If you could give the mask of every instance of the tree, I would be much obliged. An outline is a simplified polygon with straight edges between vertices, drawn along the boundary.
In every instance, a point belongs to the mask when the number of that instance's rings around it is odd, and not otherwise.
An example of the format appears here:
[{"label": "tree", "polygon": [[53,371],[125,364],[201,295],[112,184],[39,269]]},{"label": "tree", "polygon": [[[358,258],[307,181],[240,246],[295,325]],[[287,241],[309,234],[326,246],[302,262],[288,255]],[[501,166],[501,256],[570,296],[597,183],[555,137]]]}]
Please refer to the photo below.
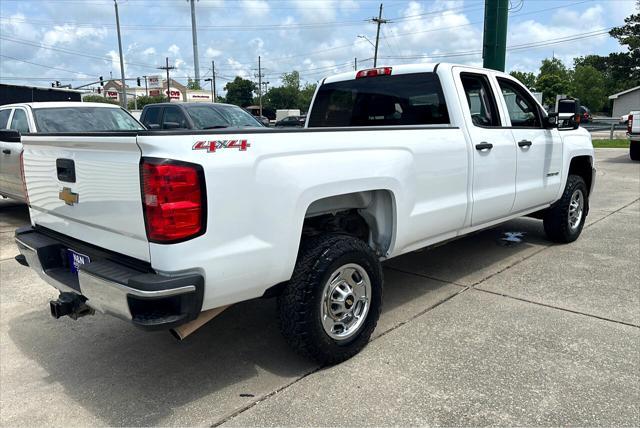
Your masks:
[{"label": "tree", "polygon": [[167,98],[163,95],[159,95],[157,96],[138,96],[135,103],[131,96],[128,100],[128,109],[133,110],[136,105],[138,110],[141,110],[145,105],[158,103],[167,102]]},{"label": "tree", "polygon": [[[627,46],[628,52],[628,60],[630,67],[627,69],[629,74],[629,80],[637,84],[640,80],[640,13],[636,14],[633,14],[626,18],[623,26],[613,28],[609,33],[612,37],[616,38],[621,45]],[[637,9],[640,10],[640,0],[637,3]]]},{"label": "tree", "polygon": [[605,79],[602,73],[595,68],[589,65],[580,65],[575,68],[573,75],[572,90],[572,95],[578,98],[582,104],[594,111],[600,111],[607,101],[605,85]]},{"label": "tree", "polygon": [[551,105],[555,104],[556,95],[561,94],[569,94],[571,89],[571,84],[570,73],[559,58],[543,59],[536,81],[536,89],[543,93],[543,104],[547,105]]},{"label": "tree", "polygon": [[532,90],[536,87],[536,76],[531,72],[527,72],[513,71],[509,74],[518,80],[529,89]]},{"label": "tree", "polygon": [[82,98],[83,103],[84,102],[89,102],[104,103],[118,105],[120,104],[120,102],[114,99],[112,99],[105,97],[101,95],[96,95],[90,94],[92,95],[87,95]]},{"label": "tree", "polygon": [[292,88],[299,92],[300,88],[300,79],[299,72],[294,70],[290,73],[283,73],[281,77],[282,82],[284,87]]},{"label": "tree", "polygon": [[300,92],[299,97],[299,102],[298,106],[302,112],[308,112],[309,108],[311,104],[311,101],[316,90],[317,85],[315,84],[306,84]]},{"label": "tree", "polygon": [[226,103],[233,104],[243,107],[251,105],[253,100],[253,93],[256,89],[256,84],[250,80],[244,79],[238,76],[232,81],[227,83],[224,88],[226,91]]},{"label": "tree", "polygon": [[199,81],[194,80],[189,77],[187,77],[187,88],[191,90],[200,90],[202,89],[200,85]]}]

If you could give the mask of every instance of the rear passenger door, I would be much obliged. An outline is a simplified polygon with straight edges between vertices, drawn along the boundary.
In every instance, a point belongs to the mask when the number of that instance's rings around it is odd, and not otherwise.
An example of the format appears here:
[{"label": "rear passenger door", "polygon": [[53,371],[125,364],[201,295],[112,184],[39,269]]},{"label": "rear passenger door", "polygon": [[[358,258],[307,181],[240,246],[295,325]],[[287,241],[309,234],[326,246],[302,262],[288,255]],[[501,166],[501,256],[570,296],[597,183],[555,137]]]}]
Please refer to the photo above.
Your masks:
[{"label": "rear passenger door", "polygon": [[516,164],[516,149],[510,130],[503,128],[503,121],[495,95],[494,86],[490,75],[460,68],[455,71],[461,105],[472,147],[473,159],[472,200],[473,200],[471,225],[475,226],[507,216],[511,211],[515,196]]},{"label": "rear passenger door", "polygon": [[556,198],[561,186],[562,142],[557,129],[544,129],[542,125],[542,111],[532,96],[517,82],[507,77],[498,77],[497,79],[501,92],[500,100],[508,114],[509,125],[516,146],[517,160],[516,195],[512,212],[519,212],[551,202]]}]

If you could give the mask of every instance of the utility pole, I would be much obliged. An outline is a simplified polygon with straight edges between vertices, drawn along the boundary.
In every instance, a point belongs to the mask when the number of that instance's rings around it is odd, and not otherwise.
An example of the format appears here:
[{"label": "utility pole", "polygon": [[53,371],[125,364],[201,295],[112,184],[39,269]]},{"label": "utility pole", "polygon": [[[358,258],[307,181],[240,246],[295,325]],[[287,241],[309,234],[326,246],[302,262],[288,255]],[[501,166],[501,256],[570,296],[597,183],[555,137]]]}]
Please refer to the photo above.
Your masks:
[{"label": "utility pole", "polygon": [[200,80],[199,61],[197,39],[197,30],[195,12],[195,0],[186,0],[190,2],[191,13],[192,31],[193,54],[194,56],[194,67],[195,81],[198,87],[200,85]]},{"label": "utility pole", "polygon": [[216,101],[216,78],[215,67],[215,63],[212,59],[212,80],[213,78],[212,85],[212,91],[213,89],[212,97],[214,104]]},{"label": "utility pole", "polygon": [[166,56],[166,65],[157,68],[161,70],[166,70],[167,90],[168,103],[169,102],[171,102],[170,87],[170,80],[169,71],[174,69],[177,68],[173,66],[169,66],[168,56],[167,58]]},{"label": "utility pole", "polygon": [[354,70],[357,71],[357,58],[354,58]]},{"label": "utility pole", "polygon": [[483,43],[483,67],[501,71],[505,71],[506,46],[508,15],[509,0],[485,0],[484,26]]},{"label": "utility pole", "polygon": [[258,77],[258,84],[259,104],[259,111],[261,117],[262,115],[262,109],[263,111],[262,102],[262,79],[263,75],[261,69],[261,58],[262,57],[258,56],[258,73],[256,77]]},{"label": "utility pole", "polygon": [[380,30],[381,24],[384,24],[388,22],[388,20],[382,18],[383,5],[381,2],[379,9],[379,15],[376,19],[375,17],[369,21],[373,22],[377,24],[377,29],[375,46],[374,59],[374,65],[373,63],[374,69],[377,65],[377,61],[379,41]]},{"label": "utility pole", "polygon": [[148,98],[149,93],[148,95],[148,87],[147,80],[147,76],[145,76],[147,75],[143,76],[145,81],[145,94]]},{"label": "utility pole", "polygon": [[125,78],[124,63],[122,49],[121,35],[120,28],[118,8],[117,0],[114,0],[115,12],[117,29],[117,33],[119,50],[120,64],[121,74],[122,90],[121,103],[123,108],[126,109],[127,107],[127,99]]}]

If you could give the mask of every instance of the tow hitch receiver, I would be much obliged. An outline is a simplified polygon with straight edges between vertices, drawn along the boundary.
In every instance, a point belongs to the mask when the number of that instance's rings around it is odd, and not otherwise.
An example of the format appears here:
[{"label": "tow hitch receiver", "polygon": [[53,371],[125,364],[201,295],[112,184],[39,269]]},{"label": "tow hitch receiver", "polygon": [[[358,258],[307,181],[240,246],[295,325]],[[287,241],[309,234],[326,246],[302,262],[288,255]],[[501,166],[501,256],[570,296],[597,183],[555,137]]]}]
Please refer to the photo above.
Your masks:
[{"label": "tow hitch receiver", "polygon": [[57,300],[50,301],[51,316],[57,319],[63,316],[68,316],[75,320],[83,316],[94,314],[94,310],[84,303],[86,299],[74,293],[68,292],[64,292],[59,295]]}]

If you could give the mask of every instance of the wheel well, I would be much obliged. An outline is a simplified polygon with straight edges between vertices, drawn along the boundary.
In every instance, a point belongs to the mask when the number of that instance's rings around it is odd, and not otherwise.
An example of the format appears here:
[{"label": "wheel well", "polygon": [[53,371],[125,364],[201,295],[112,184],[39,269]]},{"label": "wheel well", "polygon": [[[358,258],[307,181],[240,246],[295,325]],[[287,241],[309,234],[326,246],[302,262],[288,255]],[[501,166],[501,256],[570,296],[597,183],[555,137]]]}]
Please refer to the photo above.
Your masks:
[{"label": "wheel well", "polygon": [[380,256],[385,256],[391,247],[395,225],[394,216],[395,212],[392,192],[385,190],[373,190],[332,196],[315,201],[309,207],[306,213],[302,231],[303,237],[316,235],[322,233],[345,233],[359,238],[368,243],[371,248]]},{"label": "wheel well", "polygon": [[569,175],[577,175],[583,178],[586,184],[587,192],[589,192],[591,188],[592,180],[592,158],[589,156],[578,156],[571,159],[569,170]]}]

